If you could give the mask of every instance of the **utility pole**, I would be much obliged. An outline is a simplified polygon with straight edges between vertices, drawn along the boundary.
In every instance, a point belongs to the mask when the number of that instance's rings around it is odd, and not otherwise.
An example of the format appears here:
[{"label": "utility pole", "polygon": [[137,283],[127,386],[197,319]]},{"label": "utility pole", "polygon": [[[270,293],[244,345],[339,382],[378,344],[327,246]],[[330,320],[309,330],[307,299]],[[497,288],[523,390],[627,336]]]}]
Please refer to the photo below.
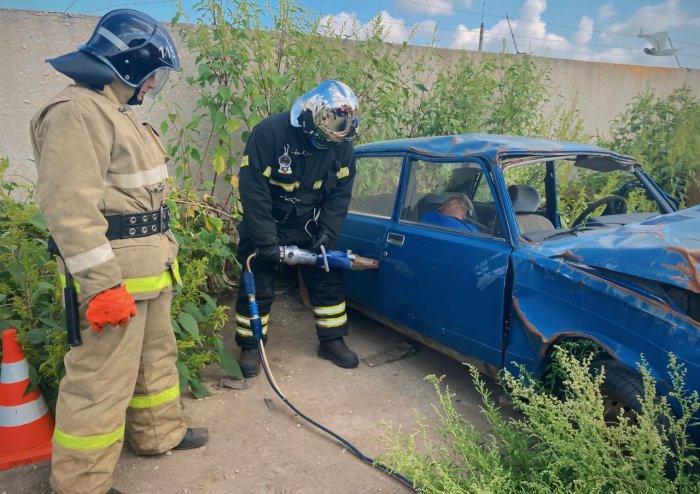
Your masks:
[{"label": "utility pole", "polygon": [[506,12],[506,17],[509,28],[512,38],[516,53],[516,54],[520,54],[519,50],[518,50],[517,46],[513,32],[508,15]]},{"label": "utility pole", "polygon": [[479,44],[478,51],[481,52],[483,47],[484,24],[483,17],[484,19],[485,0],[484,1],[482,7],[481,20],[480,29],[479,40]]}]

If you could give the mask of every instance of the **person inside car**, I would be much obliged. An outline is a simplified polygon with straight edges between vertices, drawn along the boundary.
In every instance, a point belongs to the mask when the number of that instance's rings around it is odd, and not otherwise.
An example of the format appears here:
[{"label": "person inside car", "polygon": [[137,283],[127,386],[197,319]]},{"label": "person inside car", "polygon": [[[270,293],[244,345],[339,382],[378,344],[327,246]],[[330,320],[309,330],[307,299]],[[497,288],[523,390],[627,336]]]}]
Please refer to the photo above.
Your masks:
[{"label": "person inside car", "polygon": [[437,211],[428,211],[421,216],[419,220],[421,222],[453,229],[466,231],[479,232],[478,228],[468,220],[471,211],[473,211],[473,206],[469,198],[463,194],[458,194],[450,197],[444,201]]}]

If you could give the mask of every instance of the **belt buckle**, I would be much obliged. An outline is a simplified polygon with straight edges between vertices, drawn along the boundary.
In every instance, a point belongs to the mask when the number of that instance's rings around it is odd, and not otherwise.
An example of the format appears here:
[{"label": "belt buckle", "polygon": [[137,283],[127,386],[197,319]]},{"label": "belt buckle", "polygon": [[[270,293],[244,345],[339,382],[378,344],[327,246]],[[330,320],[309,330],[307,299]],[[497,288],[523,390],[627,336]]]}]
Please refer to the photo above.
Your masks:
[{"label": "belt buckle", "polygon": [[163,233],[164,231],[164,210],[162,202],[159,209],[160,215],[160,232],[158,233]]}]

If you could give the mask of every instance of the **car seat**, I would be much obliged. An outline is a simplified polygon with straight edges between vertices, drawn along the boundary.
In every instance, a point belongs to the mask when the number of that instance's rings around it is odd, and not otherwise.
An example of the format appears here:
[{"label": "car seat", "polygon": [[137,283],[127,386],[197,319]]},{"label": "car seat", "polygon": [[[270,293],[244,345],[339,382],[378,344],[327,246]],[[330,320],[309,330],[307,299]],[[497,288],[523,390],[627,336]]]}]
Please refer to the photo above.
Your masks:
[{"label": "car seat", "polygon": [[508,193],[511,199],[521,233],[525,233],[538,230],[552,230],[554,227],[550,220],[543,216],[536,213],[540,203],[540,196],[538,191],[534,187],[527,185],[512,185],[508,187]]}]

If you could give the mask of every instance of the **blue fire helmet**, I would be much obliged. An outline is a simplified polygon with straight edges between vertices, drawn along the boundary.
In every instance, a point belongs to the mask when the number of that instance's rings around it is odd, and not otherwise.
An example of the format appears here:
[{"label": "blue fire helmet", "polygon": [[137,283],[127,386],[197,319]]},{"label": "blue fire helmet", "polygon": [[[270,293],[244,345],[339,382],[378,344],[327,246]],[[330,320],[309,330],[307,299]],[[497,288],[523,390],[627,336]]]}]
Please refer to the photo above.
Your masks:
[{"label": "blue fire helmet", "polygon": [[321,149],[327,148],[331,145],[354,140],[359,132],[359,105],[358,100],[353,91],[345,84],[336,80],[327,80],[297,99],[293,105],[290,114],[290,122],[295,127],[300,127],[308,135],[315,146]]},{"label": "blue fire helmet", "polygon": [[108,13],[101,18],[88,42],[80,46],[78,51],[48,61],[54,68],[78,81],[98,86],[111,83],[103,71],[95,66],[95,62],[99,61],[110,69],[127,85],[138,89],[151,76],[156,75],[156,86],[149,92],[154,95],[158,93],[164,85],[170,70],[179,70],[179,60],[175,46],[170,35],[162,25],[146,14],[130,9],[119,9]]}]

